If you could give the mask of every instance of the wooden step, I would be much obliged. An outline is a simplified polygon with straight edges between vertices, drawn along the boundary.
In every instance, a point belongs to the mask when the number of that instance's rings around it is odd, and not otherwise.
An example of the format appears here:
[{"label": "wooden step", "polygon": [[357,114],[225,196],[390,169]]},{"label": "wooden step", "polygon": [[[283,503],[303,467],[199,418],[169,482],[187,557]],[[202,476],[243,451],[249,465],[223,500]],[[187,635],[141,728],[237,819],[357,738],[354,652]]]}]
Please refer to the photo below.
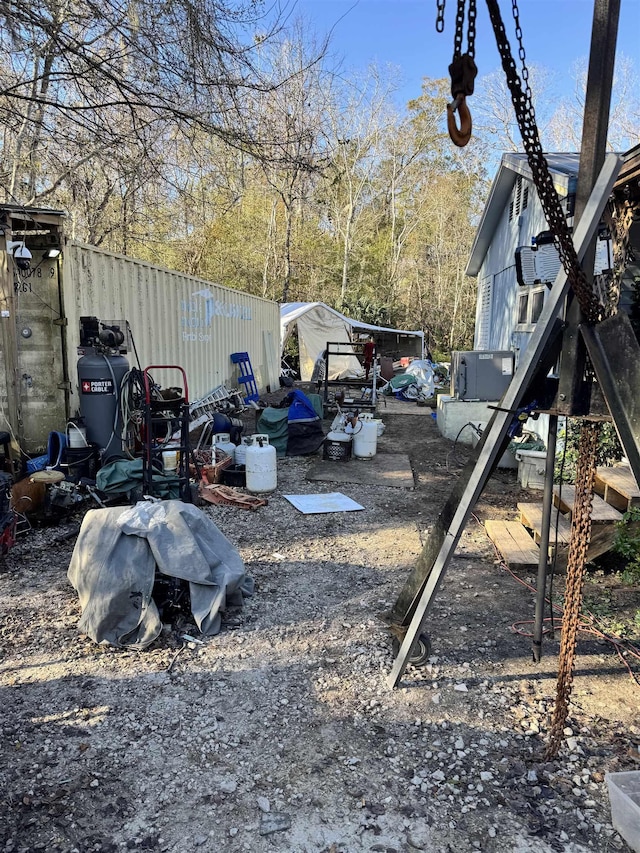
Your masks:
[{"label": "wooden step", "polygon": [[[526,527],[532,530],[534,542],[539,545],[541,535],[542,521],[542,503],[517,503],[520,514],[521,523]],[[568,546],[571,535],[571,523],[557,507],[553,507],[551,515],[550,544],[552,547],[556,542],[560,546]]]},{"label": "wooden step", "polygon": [[595,491],[602,496],[607,503],[624,513],[633,506],[640,506],[640,491],[630,468],[625,466],[617,467],[601,467],[597,468],[594,487]]},{"label": "wooden step", "polygon": [[[622,517],[621,513],[601,497],[594,495],[591,515],[592,523],[614,523],[620,521]],[[568,514],[569,519],[571,518],[575,501],[575,494],[576,490],[575,485],[564,484],[553,486],[554,496],[554,505],[560,508],[561,512]]]},{"label": "wooden step", "polygon": [[486,520],[485,525],[486,532],[507,564],[513,569],[519,569],[528,570],[537,568],[539,559],[539,550],[531,537],[521,523],[516,521],[508,521]]}]

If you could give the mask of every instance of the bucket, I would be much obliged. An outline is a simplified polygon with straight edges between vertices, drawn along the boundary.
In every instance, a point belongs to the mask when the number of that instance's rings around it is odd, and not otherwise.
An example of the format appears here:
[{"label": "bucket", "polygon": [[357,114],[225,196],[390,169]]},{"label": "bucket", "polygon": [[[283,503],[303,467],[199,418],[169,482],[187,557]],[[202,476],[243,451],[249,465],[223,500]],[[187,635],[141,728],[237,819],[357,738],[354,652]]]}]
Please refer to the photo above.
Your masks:
[{"label": "bucket", "polygon": [[66,445],[72,448],[88,447],[86,429],[83,424],[78,424],[73,421],[68,421],[66,428]]},{"label": "bucket", "polygon": [[353,452],[355,457],[361,459],[368,459],[372,458],[376,455],[378,428],[371,414],[365,413],[359,416],[353,431]]},{"label": "bucket", "polygon": [[258,494],[274,491],[277,486],[277,471],[276,448],[269,444],[269,437],[265,434],[254,434],[250,438],[251,443],[247,446],[246,455],[246,486],[249,491]]},{"label": "bucket", "polygon": [[48,453],[28,460],[26,464],[26,472],[29,474],[45,469],[48,463]]},{"label": "bucket", "polygon": [[91,480],[95,480],[98,467],[98,446],[90,444],[87,447],[75,448],[66,447],[62,454],[61,467],[66,475],[66,479],[73,482],[78,483],[84,478]]},{"label": "bucket", "polygon": [[63,452],[67,445],[67,434],[57,431],[52,431],[49,435],[47,452],[48,454],[48,466],[50,467],[57,468],[61,463]]},{"label": "bucket", "polygon": [[174,473],[178,466],[178,449],[169,449],[162,452],[162,463],[164,472],[169,473]]},{"label": "bucket", "polygon": [[246,484],[246,471],[244,465],[235,464],[221,471],[221,479],[223,484],[233,487],[244,487]]},{"label": "bucket", "polygon": [[330,431],[325,438],[323,449],[323,459],[331,461],[335,461],[344,462],[350,459],[352,451],[352,440],[350,435],[340,431]]}]

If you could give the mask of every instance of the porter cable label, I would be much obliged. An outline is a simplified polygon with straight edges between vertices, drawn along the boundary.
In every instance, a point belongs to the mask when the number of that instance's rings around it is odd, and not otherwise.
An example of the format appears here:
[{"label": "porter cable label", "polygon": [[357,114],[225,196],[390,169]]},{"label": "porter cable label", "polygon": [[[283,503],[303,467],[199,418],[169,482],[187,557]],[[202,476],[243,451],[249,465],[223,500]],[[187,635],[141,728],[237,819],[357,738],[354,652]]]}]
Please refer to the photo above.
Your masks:
[{"label": "porter cable label", "polygon": [[113,380],[109,378],[110,379],[88,380],[82,380],[81,385],[81,390],[83,394],[114,394],[114,387]]}]

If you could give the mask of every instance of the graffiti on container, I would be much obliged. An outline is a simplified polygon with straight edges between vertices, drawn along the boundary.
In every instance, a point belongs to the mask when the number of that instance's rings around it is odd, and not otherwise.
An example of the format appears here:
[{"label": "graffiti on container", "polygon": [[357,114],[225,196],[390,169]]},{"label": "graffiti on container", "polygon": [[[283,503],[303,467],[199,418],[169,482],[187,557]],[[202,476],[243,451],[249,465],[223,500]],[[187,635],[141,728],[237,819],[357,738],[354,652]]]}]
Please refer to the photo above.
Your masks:
[{"label": "graffiti on container", "polygon": [[[194,341],[207,342],[211,340],[211,335],[203,330],[211,327],[214,317],[219,316],[232,319],[251,320],[251,308],[234,303],[229,303],[216,298],[209,290],[202,290],[194,293],[190,299],[181,301],[182,318],[181,323],[183,330],[182,336],[184,341]],[[201,301],[195,297],[202,297]]]}]

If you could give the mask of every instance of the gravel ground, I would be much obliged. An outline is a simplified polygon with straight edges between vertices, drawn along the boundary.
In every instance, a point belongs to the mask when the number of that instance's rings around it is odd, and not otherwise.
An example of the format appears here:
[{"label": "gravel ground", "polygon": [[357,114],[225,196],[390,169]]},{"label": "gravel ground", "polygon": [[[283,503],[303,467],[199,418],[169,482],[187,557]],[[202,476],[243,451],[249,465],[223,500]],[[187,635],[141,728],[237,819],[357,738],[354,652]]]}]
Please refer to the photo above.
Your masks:
[{"label": "gravel ground", "polygon": [[[527,620],[532,619],[534,594],[500,566],[479,520],[512,517],[523,494],[512,473],[500,472],[491,480],[460,543],[429,620],[434,654],[425,668],[409,668],[398,690],[385,683],[392,664],[390,637],[379,615],[393,604],[456,476],[446,467],[452,444],[441,437],[428,411],[392,406],[379,412],[387,427],[378,452],[406,451],[411,457],[416,489],[307,483],[308,457],[278,460],[278,488],[265,507],[254,513],[222,505],[203,508],[240,551],[257,589],[241,611],[227,614],[223,632],[199,644],[179,639],[190,623],[166,631],[152,646],[141,653],[97,645],[78,633],[79,603],[65,577],[79,518],[25,535],[8,556],[8,570],[0,575],[0,697],[3,705],[0,774],[0,850],[78,853],[136,850],[190,852],[198,850],[396,853],[462,851],[627,851],[611,824],[605,772],[638,769],[638,689],[610,643],[581,635],[567,736],[558,760],[544,761],[545,739],[554,700],[558,641],[548,640],[541,664],[532,664]],[[282,494],[340,491],[363,504],[363,512],[304,516],[283,499]]]}]

